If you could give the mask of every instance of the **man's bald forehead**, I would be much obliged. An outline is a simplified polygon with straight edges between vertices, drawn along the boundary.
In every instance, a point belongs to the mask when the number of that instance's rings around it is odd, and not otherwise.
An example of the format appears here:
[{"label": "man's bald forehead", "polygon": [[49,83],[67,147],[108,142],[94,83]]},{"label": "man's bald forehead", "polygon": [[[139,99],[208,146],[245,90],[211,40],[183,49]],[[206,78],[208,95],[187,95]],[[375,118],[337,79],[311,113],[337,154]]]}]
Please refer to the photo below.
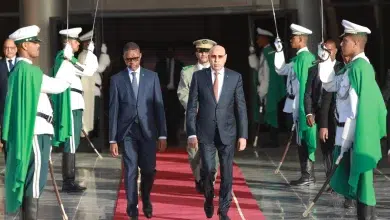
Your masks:
[{"label": "man's bald forehead", "polygon": [[337,46],[336,47],[336,43],[333,39],[329,39],[325,41],[325,42],[328,47],[331,46],[332,48],[336,48]]},{"label": "man's bald forehead", "polygon": [[225,48],[219,45],[217,45],[213,46],[210,50],[210,54],[217,54],[222,55],[226,54]]}]

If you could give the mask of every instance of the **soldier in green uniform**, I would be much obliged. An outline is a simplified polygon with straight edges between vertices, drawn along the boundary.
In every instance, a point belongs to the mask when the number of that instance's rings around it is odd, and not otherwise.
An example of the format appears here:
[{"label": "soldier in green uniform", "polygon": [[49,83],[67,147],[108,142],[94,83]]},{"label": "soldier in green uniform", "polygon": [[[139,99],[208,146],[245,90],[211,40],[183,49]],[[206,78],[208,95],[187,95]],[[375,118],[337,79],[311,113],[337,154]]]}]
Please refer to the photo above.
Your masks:
[{"label": "soldier in green uniform", "polygon": [[[196,56],[198,60],[197,64],[184,67],[181,73],[181,78],[177,90],[178,98],[185,110],[187,109],[187,105],[189,93],[192,77],[194,72],[201,70],[205,68],[210,68],[209,58],[208,57],[210,49],[218,43],[208,39],[201,39],[193,42],[196,48]],[[198,148],[193,148],[187,147],[189,161],[195,180],[195,185],[196,189],[199,193],[203,193],[203,184],[201,181],[201,161],[199,153]],[[216,168],[218,167],[218,156],[216,153]],[[217,174],[217,169],[215,175],[214,184]]]},{"label": "soldier in green uniform", "polygon": [[297,180],[291,181],[289,185],[298,186],[307,185],[315,183],[314,170],[314,166],[317,137],[317,130],[316,125],[309,127],[306,123],[306,115],[304,107],[304,97],[305,87],[308,76],[308,70],[313,64],[315,57],[307,48],[308,35],[312,34],[312,31],[304,27],[295,24],[291,24],[290,27],[292,34],[290,41],[292,48],[297,49],[297,55],[293,57],[290,63],[286,64],[281,41],[278,37],[275,41],[276,52],[274,60],[276,72],[281,75],[287,75],[287,90],[288,96],[285,103],[284,112],[288,113],[292,113],[294,123],[296,126],[297,136],[298,152],[301,170],[301,177]]},{"label": "soldier in green uniform", "polygon": [[[376,201],[373,180],[373,172],[382,156],[380,139],[386,136],[386,118],[387,112],[385,104],[378,85],[375,79],[375,71],[368,58],[366,57],[364,52],[367,41],[367,35],[372,32],[366,27],[343,20],[344,33],[341,45],[343,56],[350,57],[351,61],[342,69],[340,74],[335,75],[330,59],[319,64],[319,70],[320,78],[323,83],[323,88],[330,92],[337,92],[337,96],[336,103],[339,116],[338,120],[342,122],[337,128],[336,137],[335,158],[342,159],[336,171],[332,177],[330,185],[336,192],[345,196],[345,197],[357,200],[357,215],[359,220],[371,220],[376,219],[375,212]],[[321,49],[321,53],[324,57],[328,57],[326,50]]]},{"label": "soldier in green uniform", "polygon": [[[88,46],[88,53],[86,56],[84,64],[79,63],[77,59],[73,56],[71,60],[73,67],[71,70],[76,76],[72,79],[71,87],[63,93],[53,96],[54,110],[54,120],[56,121],[55,130],[55,137],[53,143],[54,146],[58,146],[60,143],[64,143],[64,148],[62,162],[62,169],[63,183],[62,190],[66,192],[77,192],[84,191],[86,187],[81,186],[75,182],[75,165],[76,161],[75,154],[79,145],[82,126],[82,117],[85,104],[84,105],[83,90],[81,80],[81,76],[92,76],[96,71],[98,66],[97,57],[93,54],[94,46],[93,42],[90,42]],[[79,48],[78,34],[83,30],[80,28],[73,28],[59,31],[64,44],[68,44],[72,47],[73,53],[77,52]],[[56,75],[59,67],[63,61],[63,49],[57,53],[53,70],[53,76]]]},{"label": "soldier in green uniform", "polygon": [[[259,114],[259,105],[256,105],[260,100],[260,105],[265,105],[264,123],[270,126],[270,142],[267,146],[274,147],[278,147],[278,107],[280,101],[285,97],[286,93],[285,83],[283,77],[277,74],[275,70],[274,62],[275,50],[270,45],[270,41],[274,35],[269,31],[257,27],[257,32],[258,34],[256,43],[262,50],[259,60],[253,52],[248,58],[250,67],[255,70],[256,75],[254,83],[258,84],[257,87],[256,99],[254,112],[255,119],[259,120],[257,115]],[[254,49],[250,47],[250,51],[254,51]]]},{"label": "soldier in green uniform", "polygon": [[45,75],[39,67],[32,64],[32,60],[39,56],[40,41],[38,37],[40,30],[38,26],[33,25],[19,29],[8,37],[13,40],[17,46],[19,56],[9,78],[8,85],[8,94],[6,100],[2,138],[7,142],[7,150],[8,154],[6,164],[5,190],[6,192],[6,212],[11,213],[16,212],[21,206],[21,219],[26,220],[34,220],[38,219],[38,201],[46,184],[48,171],[48,166],[51,150],[51,139],[54,133],[53,126],[53,111],[49,98],[47,94],[61,93],[69,87],[74,74],[68,71],[72,66],[66,59],[71,58],[72,52],[69,45],[66,46],[62,64],[59,68],[56,78],[52,78]]}]

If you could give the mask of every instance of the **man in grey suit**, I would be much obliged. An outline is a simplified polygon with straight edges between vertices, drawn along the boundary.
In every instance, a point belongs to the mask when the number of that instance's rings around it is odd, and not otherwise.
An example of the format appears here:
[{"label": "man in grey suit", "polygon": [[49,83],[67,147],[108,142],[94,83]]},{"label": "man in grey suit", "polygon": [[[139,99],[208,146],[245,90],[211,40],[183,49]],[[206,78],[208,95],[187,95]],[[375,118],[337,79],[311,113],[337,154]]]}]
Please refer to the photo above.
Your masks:
[{"label": "man in grey suit", "polygon": [[199,141],[199,149],[202,162],[203,170],[201,174],[204,185],[204,194],[205,198],[204,209],[207,218],[212,218],[214,212],[213,199],[214,195],[213,178],[215,170],[215,154],[218,152],[220,162],[221,178],[221,183],[219,197],[219,207],[218,211],[219,219],[226,220],[230,220],[227,214],[232,200],[231,196],[233,173],[233,160],[237,137],[238,137],[237,147],[240,152],[245,149],[248,136],[248,125],[246,104],[243,89],[242,78],[240,74],[234,71],[224,67],[227,57],[225,49],[221,46],[217,45],[210,50],[209,57],[211,66],[209,68],[195,72],[192,78],[187,109],[186,124],[189,146],[195,148]]},{"label": "man in grey suit", "polygon": [[141,193],[144,215],[148,218],[152,218],[152,205],[150,197],[151,190],[154,182],[156,171],[156,142],[158,139],[158,149],[163,152],[166,147],[166,138],[167,134],[166,123],[164,108],[159,79],[157,73],[151,71],[143,68],[140,65],[142,55],[139,47],[134,41],[126,44],[123,50],[123,57],[126,64],[127,68],[112,77],[110,87],[109,118],[109,127],[110,149],[113,157],[118,156],[118,143],[123,150],[124,176],[125,186],[128,204],[127,205],[127,214],[134,220],[138,219],[138,192],[137,188],[138,170],[140,166],[141,180]]}]

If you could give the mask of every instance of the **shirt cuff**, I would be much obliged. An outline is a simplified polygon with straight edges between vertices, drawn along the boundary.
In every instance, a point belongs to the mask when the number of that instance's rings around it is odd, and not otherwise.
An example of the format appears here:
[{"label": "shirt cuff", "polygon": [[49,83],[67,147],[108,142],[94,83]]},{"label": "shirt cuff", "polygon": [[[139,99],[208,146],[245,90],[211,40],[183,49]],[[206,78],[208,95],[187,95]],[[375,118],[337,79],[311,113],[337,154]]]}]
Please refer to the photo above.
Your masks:
[{"label": "shirt cuff", "polygon": [[157,139],[167,139],[167,137],[165,136],[161,136]]},{"label": "shirt cuff", "polygon": [[313,116],[313,114],[309,113],[311,114],[307,114],[306,117],[311,116]]},{"label": "shirt cuff", "polygon": [[118,143],[115,141],[111,141],[108,143],[113,144]]},{"label": "shirt cuff", "polygon": [[188,138],[188,139],[196,137],[195,138],[198,136],[194,135],[190,135]]}]

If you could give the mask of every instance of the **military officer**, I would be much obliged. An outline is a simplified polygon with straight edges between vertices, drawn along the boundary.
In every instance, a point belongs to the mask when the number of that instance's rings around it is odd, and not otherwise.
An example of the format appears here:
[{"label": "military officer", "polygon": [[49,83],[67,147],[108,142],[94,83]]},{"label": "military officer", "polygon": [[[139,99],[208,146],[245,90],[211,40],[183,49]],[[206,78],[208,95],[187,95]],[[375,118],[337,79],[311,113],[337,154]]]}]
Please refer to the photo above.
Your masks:
[{"label": "military officer", "polygon": [[[209,50],[218,43],[209,39],[201,39],[193,42],[193,45],[195,45],[196,51],[195,53],[198,61],[197,64],[184,67],[181,72],[181,76],[177,91],[178,97],[181,103],[185,110],[187,109],[187,105],[189,93],[192,77],[194,72],[207,68],[210,68],[209,58]],[[199,153],[198,148],[193,148],[187,147],[189,161],[195,180],[195,185],[196,189],[199,193],[203,193],[203,184],[201,181],[201,162]],[[216,167],[218,167],[218,155],[216,154],[215,163],[216,161]],[[217,171],[216,169],[214,183],[217,175]]]},{"label": "military officer", "polygon": [[58,73],[55,78],[45,75],[39,67],[33,65],[32,60],[39,56],[40,40],[38,36],[40,29],[37,25],[20,28],[8,37],[13,40],[17,46],[19,56],[9,78],[8,85],[8,94],[6,100],[4,119],[3,138],[7,143],[8,156],[6,163],[6,176],[5,180],[6,202],[6,212],[11,213],[16,212],[21,206],[21,219],[26,220],[34,220],[38,219],[38,201],[47,181],[48,167],[51,149],[51,138],[54,133],[53,124],[53,110],[49,98],[47,94],[61,93],[69,87],[74,76],[74,74],[68,70],[73,67],[67,59],[71,59],[72,55],[72,51],[69,45],[65,47],[62,65],[58,68]]},{"label": "military officer", "polygon": [[308,37],[312,32],[312,31],[304,27],[291,23],[290,28],[292,32],[292,36],[290,40],[291,47],[298,50],[296,55],[289,64],[285,64],[285,59],[283,51],[283,47],[279,38],[275,40],[276,51],[274,60],[276,72],[281,75],[287,75],[287,90],[288,96],[285,103],[284,111],[288,113],[292,113],[294,123],[296,125],[298,149],[298,153],[301,169],[301,177],[297,180],[291,181],[290,185],[297,186],[308,185],[315,182],[314,171],[314,166],[316,143],[317,139],[316,134],[317,130],[316,125],[309,127],[306,123],[306,117],[304,106],[304,97],[305,87],[308,76],[308,71],[315,59],[314,55],[308,50],[307,45]]},{"label": "military officer", "polygon": [[[379,87],[376,82],[374,69],[364,52],[367,41],[367,35],[372,32],[366,27],[351,22],[343,19],[342,24],[344,31],[341,47],[343,55],[352,59],[337,76],[333,70],[330,58],[319,64],[319,73],[324,89],[330,92],[336,92],[337,96],[336,101],[337,118],[336,143],[335,155],[339,155],[340,164],[332,177],[330,184],[333,190],[349,198],[357,200],[357,213],[358,219],[376,219],[375,212],[376,201],[373,180],[373,172],[382,156],[380,139],[386,135],[386,118],[387,110],[382,96]],[[328,55],[327,50],[320,49],[324,60]]]},{"label": "military officer", "polygon": [[[63,183],[62,190],[66,192],[79,192],[85,190],[86,187],[81,186],[75,182],[75,154],[79,145],[82,126],[82,119],[83,111],[85,107],[83,95],[83,90],[81,82],[81,76],[92,76],[96,71],[98,67],[97,57],[93,54],[94,46],[93,42],[90,42],[88,46],[88,51],[83,65],[74,57],[72,57],[71,61],[74,66],[72,70],[76,76],[72,81],[71,88],[64,92],[64,93],[53,96],[53,100],[55,107],[56,134],[53,145],[57,146],[61,143],[65,143],[62,161],[62,167]],[[81,28],[73,28],[62,30],[58,33],[62,36],[64,46],[67,42],[72,48],[74,53],[79,50],[79,35],[82,30]],[[60,51],[56,57],[52,75],[57,75],[57,69],[62,61],[63,51]]]},{"label": "military officer", "polygon": [[[275,71],[274,61],[275,51],[271,46],[269,42],[274,36],[270,31],[259,28],[256,29],[258,34],[256,42],[258,46],[262,51],[259,60],[255,53],[250,54],[248,58],[250,67],[256,71],[258,75],[257,79],[258,83],[257,90],[257,94],[259,98],[261,104],[265,105],[265,112],[264,119],[265,123],[270,126],[270,142],[268,145],[271,147],[278,147],[278,107],[279,103],[283,98],[286,94],[285,82],[282,76],[278,75]],[[250,48],[250,51],[254,51],[254,49]],[[257,108],[256,112],[260,111]]]}]

